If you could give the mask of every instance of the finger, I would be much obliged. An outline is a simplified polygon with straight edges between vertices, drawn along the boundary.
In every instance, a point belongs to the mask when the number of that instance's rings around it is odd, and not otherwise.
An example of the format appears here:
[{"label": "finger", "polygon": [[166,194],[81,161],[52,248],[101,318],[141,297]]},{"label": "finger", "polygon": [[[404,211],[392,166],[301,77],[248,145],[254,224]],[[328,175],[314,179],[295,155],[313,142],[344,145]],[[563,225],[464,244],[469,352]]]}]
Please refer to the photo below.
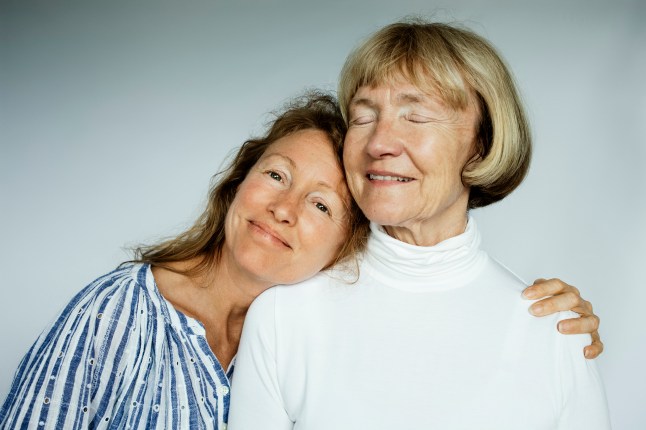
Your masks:
[{"label": "finger", "polygon": [[555,313],[560,311],[575,310],[575,312],[585,315],[585,307],[583,301],[579,295],[571,291],[570,291],[543,299],[531,305],[529,310],[532,315],[539,316],[543,316]]},{"label": "finger", "polygon": [[582,315],[592,315],[594,314],[592,304],[588,301],[584,299],[581,299],[581,303],[580,304],[576,309],[574,307],[572,310]]},{"label": "finger", "polygon": [[567,292],[573,292],[580,295],[578,289],[575,287],[555,278],[547,280],[540,278],[535,280],[533,285],[525,289],[523,293],[523,296],[529,299],[536,299],[548,296],[555,295]]},{"label": "finger", "polygon": [[598,332],[594,332],[592,335],[593,340],[591,345],[584,347],[584,356],[588,359],[593,359],[599,356],[603,352],[604,348],[603,342],[599,338]]},{"label": "finger", "polygon": [[558,331],[564,334],[576,334],[591,333],[589,334],[597,333],[597,340],[599,336],[597,332],[599,325],[599,317],[595,315],[588,315],[577,318],[563,320],[558,323]]},{"label": "finger", "polygon": [[546,281],[544,278],[537,278],[531,286],[529,286],[523,291],[522,296],[527,299],[536,299],[540,298],[544,296],[542,292],[540,284]]}]

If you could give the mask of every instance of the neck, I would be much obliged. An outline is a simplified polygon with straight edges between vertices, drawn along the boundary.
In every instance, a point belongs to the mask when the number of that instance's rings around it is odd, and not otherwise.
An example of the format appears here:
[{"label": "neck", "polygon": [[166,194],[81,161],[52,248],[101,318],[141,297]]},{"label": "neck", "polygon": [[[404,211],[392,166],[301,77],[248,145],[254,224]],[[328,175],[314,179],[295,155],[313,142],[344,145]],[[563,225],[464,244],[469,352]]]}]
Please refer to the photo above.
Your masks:
[{"label": "neck", "polygon": [[[193,275],[178,273],[159,267],[153,267],[153,274],[158,287],[163,296],[180,312],[199,321],[204,326],[208,343],[225,371],[236,353],[246,312],[255,297],[270,286],[260,281],[247,277],[228,261],[227,256],[223,254],[221,259],[202,273]],[[170,264],[172,269],[182,271],[194,266],[199,261],[194,259]]]},{"label": "neck", "polygon": [[406,243],[419,246],[433,246],[445,240],[463,233],[466,227],[468,219],[466,205],[457,207],[436,216],[422,220],[414,220],[398,226],[384,226],[385,231],[392,237]]}]

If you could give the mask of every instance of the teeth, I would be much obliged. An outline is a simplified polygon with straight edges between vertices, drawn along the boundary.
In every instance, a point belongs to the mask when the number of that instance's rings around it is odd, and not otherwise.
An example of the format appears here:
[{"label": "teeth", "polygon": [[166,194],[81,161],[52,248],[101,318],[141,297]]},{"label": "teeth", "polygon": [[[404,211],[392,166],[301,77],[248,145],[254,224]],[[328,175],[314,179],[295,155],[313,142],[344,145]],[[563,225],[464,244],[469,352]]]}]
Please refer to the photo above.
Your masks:
[{"label": "teeth", "polygon": [[369,174],[369,179],[372,180],[389,181],[408,182],[412,180],[412,178],[393,176],[385,176],[379,175]]}]

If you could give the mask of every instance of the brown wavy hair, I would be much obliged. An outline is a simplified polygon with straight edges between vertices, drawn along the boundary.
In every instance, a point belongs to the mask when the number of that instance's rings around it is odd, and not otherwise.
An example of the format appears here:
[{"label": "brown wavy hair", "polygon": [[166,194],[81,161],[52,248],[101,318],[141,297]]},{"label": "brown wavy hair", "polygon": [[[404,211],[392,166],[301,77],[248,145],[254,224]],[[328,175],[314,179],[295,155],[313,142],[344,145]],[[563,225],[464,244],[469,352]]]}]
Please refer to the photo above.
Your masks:
[{"label": "brown wavy hair", "polygon": [[[264,136],[247,140],[239,149],[229,166],[215,175],[208,197],[207,205],[204,211],[189,229],[175,237],[150,246],[142,246],[136,249],[133,262],[142,262],[190,275],[203,273],[213,267],[219,261],[225,241],[224,223],[226,215],[240,185],[251,169],[271,145],[279,139],[302,130],[320,130],[328,136],[336,155],[339,166],[343,172],[342,148],[346,127],[337,102],[333,96],[319,91],[311,91],[288,102],[282,110],[274,114],[275,118],[268,126],[268,130]],[[333,264],[354,256],[365,248],[369,230],[368,221],[351,198],[348,213],[348,237]],[[196,264],[186,270],[180,270],[170,267],[170,263],[195,260]]]}]

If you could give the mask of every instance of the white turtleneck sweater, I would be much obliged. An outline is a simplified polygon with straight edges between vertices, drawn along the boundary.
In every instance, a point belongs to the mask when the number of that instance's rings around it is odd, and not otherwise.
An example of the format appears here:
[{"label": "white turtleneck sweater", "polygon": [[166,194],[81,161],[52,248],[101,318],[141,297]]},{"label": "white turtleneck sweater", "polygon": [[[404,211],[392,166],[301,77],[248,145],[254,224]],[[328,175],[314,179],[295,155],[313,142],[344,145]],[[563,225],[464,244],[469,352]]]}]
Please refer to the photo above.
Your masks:
[{"label": "white turtleneck sweater", "polygon": [[532,430],[537,429],[594,430],[610,428],[603,387],[594,361],[584,359],[582,348],[591,341],[588,335],[559,335],[555,324],[567,314],[537,318],[528,314],[528,302],[519,296],[526,284],[479,249],[480,238],[472,218],[464,233],[432,247],[416,247],[391,238],[373,224],[367,252],[361,263],[358,281],[350,284],[340,271],[324,273],[296,286],[279,286],[266,291],[253,303],[247,315],[233,377],[229,430],[336,429],[407,429]]}]

